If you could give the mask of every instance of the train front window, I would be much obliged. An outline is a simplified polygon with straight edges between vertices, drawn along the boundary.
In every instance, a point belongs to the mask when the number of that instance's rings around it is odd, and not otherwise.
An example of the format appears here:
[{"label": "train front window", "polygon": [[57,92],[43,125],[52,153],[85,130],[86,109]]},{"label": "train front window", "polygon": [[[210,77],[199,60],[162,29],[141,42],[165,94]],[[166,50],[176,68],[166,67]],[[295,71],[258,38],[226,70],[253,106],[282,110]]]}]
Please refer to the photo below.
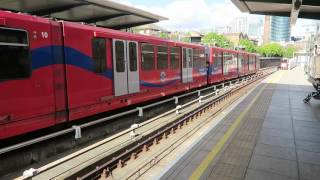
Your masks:
[{"label": "train front window", "polygon": [[0,79],[3,80],[14,79],[25,78],[30,77],[31,73],[31,58],[29,50],[28,35],[26,31],[7,28],[0,28]]}]

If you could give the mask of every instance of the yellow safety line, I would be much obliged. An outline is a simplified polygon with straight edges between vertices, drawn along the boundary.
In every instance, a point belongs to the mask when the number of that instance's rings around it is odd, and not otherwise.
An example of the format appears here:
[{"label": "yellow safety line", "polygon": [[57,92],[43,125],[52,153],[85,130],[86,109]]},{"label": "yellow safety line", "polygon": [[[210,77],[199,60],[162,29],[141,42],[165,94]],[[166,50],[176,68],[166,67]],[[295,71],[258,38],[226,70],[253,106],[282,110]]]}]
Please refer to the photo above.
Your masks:
[{"label": "yellow safety line", "polygon": [[200,164],[190,177],[189,180],[196,180],[200,179],[200,178],[205,171],[221,150],[224,146],[225,144],[242,121],[243,119],[254,104],[262,93],[265,88],[271,83],[273,83],[279,80],[283,73],[283,71],[279,73],[278,78],[274,77],[267,82],[260,90],[243,112],[239,115],[235,121],[224,135],[214,147]]}]

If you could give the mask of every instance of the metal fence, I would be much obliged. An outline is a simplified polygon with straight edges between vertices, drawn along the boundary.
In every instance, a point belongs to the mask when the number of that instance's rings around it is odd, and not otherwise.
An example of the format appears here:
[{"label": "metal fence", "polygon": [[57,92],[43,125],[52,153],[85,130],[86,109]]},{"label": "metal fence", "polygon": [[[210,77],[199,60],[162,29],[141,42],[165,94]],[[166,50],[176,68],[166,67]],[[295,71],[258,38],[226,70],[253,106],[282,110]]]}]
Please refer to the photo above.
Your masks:
[{"label": "metal fence", "polygon": [[261,57],[259,58],[260,60],[260,68],[265,68],[272,67],[277,66],[275,67],[280,67],[281,63],[283,59],[282,57]]}]

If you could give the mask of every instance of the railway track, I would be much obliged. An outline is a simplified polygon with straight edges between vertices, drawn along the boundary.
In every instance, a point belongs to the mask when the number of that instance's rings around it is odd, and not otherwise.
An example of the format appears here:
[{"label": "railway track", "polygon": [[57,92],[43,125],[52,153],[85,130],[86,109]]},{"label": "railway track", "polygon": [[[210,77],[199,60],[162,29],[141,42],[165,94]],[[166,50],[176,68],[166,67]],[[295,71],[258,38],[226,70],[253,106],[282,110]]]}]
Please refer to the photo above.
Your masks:
[{"label": "railway track", "polygon": [[[176,108],[155,117],[132,128],[121,132],[104,140],[83,149],[75,153],[33,171],[30,177],[22,176],[17,179],[24,179],[32,177],[34,179],[43,179],[44,177],[52,179],[95,179],[106,178],[112,175],[112,172],[119,168],[130,167],[130,162],[142,157],[142,153],[146,153],[151,148],[159,145],[160,142],[164,142],[169,136],[172,137],[177,132],[185,131],[181,136],[175,136],[175,139],[170,138],[171,144],[166,147],[162,147],[161,151],[144,160],[144,162],[130,170],[131,173],[121,177],[127,179],[135,179],[145,172],[148,168],[152,167],[151,164],[155,164],[176,147],[209,121],[208,117],[217,113],[230,104],[234,100],[242,95],[249,87],[274,71],[274,69],[265,69],[259,73],[233,82],[228,82],[228,87],[224,84],[220,85],[221,89],[217,89],[218,85],[206,88],[205,91],[211,88],[215,91],[205,95],[201,95],[201,91],[197,92],[200,97],[188,103],[176,106]],[[160,105],[166,102],[175,101],[177,105],[180,97],[174,97],[163,102],[157,102],[156,105]],[[143,116],[143,110],[153,106],[150,105],[143,108],[138,108],[133,111]],[[197,121],[201,117],[205,119],[202,121]]]},{"label": "railway track", "polygon": [[[206,87],[202,89],[194,90],[187,93],[178,95],[161,100],[157,102],[140,105],[140,107],[132,107],[116,114],[104,114],[108,117],[103,116],[99,118],[91,119],[91,121],[46,135],[16,144],[0,149],[0,157],[2,165],[0,163],[0,179],[10,179],[19,175],[26,169],[33,167],[37,168],[56,159],[71,153],[81,148],[83,148],[102,139],[104,139],[122,130],[129,128],[131,124],[143,122],[164,112],[179,103],[182,104],[185,102],[196,98],[200,95],[205,95],[207,92],[212,91],[219,87],[219,85],[216,86]],[[230,82],[225,82],[225,84],[230,84]]]}]

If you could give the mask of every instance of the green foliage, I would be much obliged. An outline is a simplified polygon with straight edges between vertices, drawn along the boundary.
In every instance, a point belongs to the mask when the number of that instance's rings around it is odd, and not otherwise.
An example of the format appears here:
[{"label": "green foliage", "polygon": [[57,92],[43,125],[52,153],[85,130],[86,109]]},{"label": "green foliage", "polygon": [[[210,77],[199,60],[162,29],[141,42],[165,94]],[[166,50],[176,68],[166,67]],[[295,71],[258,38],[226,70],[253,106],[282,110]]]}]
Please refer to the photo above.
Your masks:
[{"label": "green foliage", "polygon": [[130,29],[133,31],[131,32],[136,33],[140,33],[138,32],[142,29],[138,27],[134,27]]},{"label": "green foliage", "polygon": [[246,39],[242,39],[239,41],[239,45],[244,47],[247,52],[251,52],[253,53],[257,51],[257,47],[256,46],[252,41]]},{"label": "green foliage", "polygon": [[159,37],[165,39],[169,39],[169,37],[168,33],[161,32],[159,35]]},{"label": "green foliage", "polygon": [[189,37],[184,37],[180,39],[182,42],[189,42],[190,43],[191,42],[191,38]]},{"label": "green foliage", "polygon": [[191,37],[191,32],[187,32],[186,34],[185,32],[185,37],[182,37],[180,40],[180,41],[185,42],[191,43],[189,42],[191,42],[191,38],[190,35]]},{"label": "green foliage", "polygon": [[269,43],[271,44],[266,44],[262,46],[261,45],[258,49],[258,52],[262,55],[268,57],[282,57],[284,54],[284,49],[280,44],[274,43]]},{"label": "green foliage", "polygon": [[170,37],[171,40],[178,41],[179,39],[179,35],[175,34],[171,34]]},{"label": "green foliage", "polygon": [[202,39],[202,43],[206,44],[210,46],[214,46],[226,48],[231,48],[233,47],[233,43],[228,39],[224,36],[216,33],[209,33],[205,35]]},{"label": "green foliage", "polygon": [[266,44],[262,46],[258,47],[258,50],[257,48],[258,53],[262,55],[262,56],[271,57],[283,57],[292,58],[295,51],[295,49],[291,47],[287,47],[287,48],[284,47],[279,44],[275,43],[269,43],[271,44]]},{"label": "green foliage", "polygon": [[295,51],[296,50],[292,47],[287,47],[285,50],[284,56],[288,58],[292,58]]}]

